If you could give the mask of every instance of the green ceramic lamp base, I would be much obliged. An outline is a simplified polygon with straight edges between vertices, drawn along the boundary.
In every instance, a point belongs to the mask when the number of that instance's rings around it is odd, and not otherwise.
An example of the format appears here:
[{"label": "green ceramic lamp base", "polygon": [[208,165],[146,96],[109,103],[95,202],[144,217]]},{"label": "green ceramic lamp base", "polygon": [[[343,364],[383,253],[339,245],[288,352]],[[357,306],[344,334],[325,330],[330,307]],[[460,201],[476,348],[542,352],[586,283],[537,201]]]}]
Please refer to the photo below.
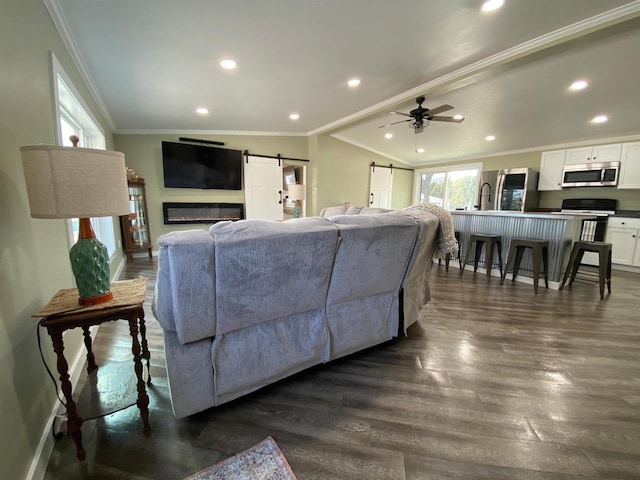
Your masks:
[{"label": "green ceramic lamp base", "polygon": [[300,218],[301,216],[301,207],[299,201],[296,201],[296,203],[293,209],[293,218]]},{"label": "green ceramic lamp base", "polygon": [[95,236],[89,220],[82,218],[80,222],[80,228],[79,239],[70,251],[70,259],[80,298],[80,304],[85,305],[103,303],[111,300],[113,296],[110,290],[110,276],[109,257],[107,249]]}]

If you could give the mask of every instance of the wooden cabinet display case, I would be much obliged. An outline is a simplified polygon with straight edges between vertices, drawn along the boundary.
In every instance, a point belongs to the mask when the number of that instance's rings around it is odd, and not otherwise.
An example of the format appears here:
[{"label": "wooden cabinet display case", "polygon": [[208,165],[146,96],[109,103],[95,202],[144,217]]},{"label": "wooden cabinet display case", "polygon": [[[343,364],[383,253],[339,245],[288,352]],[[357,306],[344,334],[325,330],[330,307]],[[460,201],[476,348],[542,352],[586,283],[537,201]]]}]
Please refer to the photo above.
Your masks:
[{"label": "wooden cabinet display case", "polygon": [[125,252],[127,260],[131,261],[133,257],[133,253],[142,250],[148,250],[149,257],[152,257],[152,248],[147,217],[147,210],[144,178],[139,178],[136,180],[130,180],[128,184],[130,207],[130,213],[121,217],[121,226]]}]

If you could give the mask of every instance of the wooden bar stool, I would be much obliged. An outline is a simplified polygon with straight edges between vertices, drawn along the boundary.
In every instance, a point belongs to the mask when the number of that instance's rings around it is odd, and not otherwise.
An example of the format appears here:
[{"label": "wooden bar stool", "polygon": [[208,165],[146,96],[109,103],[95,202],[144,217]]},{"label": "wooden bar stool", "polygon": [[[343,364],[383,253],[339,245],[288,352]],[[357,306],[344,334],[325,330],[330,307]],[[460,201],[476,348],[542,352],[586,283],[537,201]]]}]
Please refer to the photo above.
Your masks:
[{"label": "wooden bar stool", "polygon": [[604,299],[604,294],[605,282],[607,286],[609,295],[611,292],[611,270],[612,244],[598,241],[576,241],[573,245],[570,259],[566,269],[562,283],[559,289],[562,290],[567,280],[570,276],[569,286],[573,283],[581,263],[583,256],[585,252],[593,252],[598,253],[599,265],[599,287],[601,299]]},{"label": "wooden bar stool", "polygon": [[[455,237],[458,242],[458,250],[457,254],[459,265],[461,262],[461,246],[460,244],[461,236],[460,232],[454,232]],[[447,273],[449,270],[449,265],[451,257],[451,254],[447,253],[445,257],[445,269]],[[438,258],[438,262],[439,266],[441,264],[441,260],[439,259]]]},{"label": "wooden bar stool", "polygon": [[466,248],[464,260],[461,262],[460,275],[463,274],[465,266],[469,262],[468,258],[469,254],[472,250],[472,245],[475,241],[474,262],[474,272],[477,271],[479,259],[480,259],[483,245],[485,246],[485,266],[487,273],[487,282],[490,281],[494,252],[494,248],[497,247],[498,263],[501,278],[503,273],[502,264],[502,239],[501,235],[483,234],[471,234]]},{"label": "wooden bar stool", "polygon": [[531,248],[532,252],[532,267],[534,291],[537,295],[538,289],[541,263],[543,264],[544,272],[545,288],[548,288],[548,256],[549,242],[541,240],[521,239],[516,238],[511,241],[507,263],[500,283],[503,284],[509,269],[513,267],[513,275],[512,279],[514,282],[524,253],[527,248]]}]

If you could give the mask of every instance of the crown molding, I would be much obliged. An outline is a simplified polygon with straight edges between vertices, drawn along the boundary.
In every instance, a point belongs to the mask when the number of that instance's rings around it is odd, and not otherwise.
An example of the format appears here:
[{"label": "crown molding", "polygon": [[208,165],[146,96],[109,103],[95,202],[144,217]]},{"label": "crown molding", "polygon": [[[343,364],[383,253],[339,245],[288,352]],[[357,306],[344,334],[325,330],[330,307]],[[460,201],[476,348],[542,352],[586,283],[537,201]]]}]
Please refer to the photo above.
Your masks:
[{"label": "crown molding", "polygon": [[632,135],[620,136],[586,140],[539,146],[521,149],[491,153],[474,156],[455,158],[457,159],[432,160],[429,164],[455,163],[510,155],[514,155],[528,153],[541,153],[545,151],[561,150],[580,147],[602,145],[616,143],[626,143],[640,141],[640,134],[634,134]]},{"label": "crown molding", "polygon": [[88,69],[70,29],[62,8],[58,0],[43,0],[44,3],[54,23],[69,54],[88,90],[93,99],[96,103],[100,112],[105,119],[111,132],[115,132],[115,125],[102,96]]},{"label": "crown molding", "polygon": [[130,135],[175,134],[182,135],[192,135],[196,134],[203,135],[221,135],[254,136],[306,137],[309,136],[307,132],[286,132],[264,131],[246,131],[224,130],[188,130],[166,129],[116,129],[113,133],[115,134]]},{"label": "crown molding", "polygon": [[353,122],[380,111],[394,107],[399,103],[410,100],[433,89],[461,81],[491,68],[509,63],[526,56],[576,38],[640,16],[640,0],[636,0],[628,4],[561,28],[503,51],[444,75],[426,83],[352,114],[310,131],[309,135],[321,134]]}]

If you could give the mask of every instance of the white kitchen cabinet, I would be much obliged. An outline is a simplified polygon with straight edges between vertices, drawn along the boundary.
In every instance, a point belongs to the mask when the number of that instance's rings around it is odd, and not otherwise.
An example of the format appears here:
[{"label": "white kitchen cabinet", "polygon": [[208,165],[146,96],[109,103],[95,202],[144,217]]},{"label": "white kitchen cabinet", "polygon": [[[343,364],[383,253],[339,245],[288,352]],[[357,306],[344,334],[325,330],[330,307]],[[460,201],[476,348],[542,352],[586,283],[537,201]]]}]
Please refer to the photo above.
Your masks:
[{"label": "white kitchen cabinet", "polygon": [[575,164],[601,163],[605,162],[620,161],[622,146],[622,144],[610,144],[606,145],[601,145],[590,147],[582,147],[571,149],[567,149],[564,163],[568,165]]},{"label": "white kitchen cabinet", "polygon": [[544,191],[561,190],[562,176],[563,166],[565,162],[565,156],[566,150],[558,150],[554,151],[542,152],[538,184],[538,191]]},{"label": "white kitchen cabinet", "polygon": [[622,144],[620,173],[619,177],[618,188],[625,189],[640,189],[640,142]]},{"label": "white kitchen cabinet", "polygon": [[610,217],[608,221],[606,237],[605,241],[612,244],[612,263],[630,266],[636,266],[640,267],[640,218]]}]

